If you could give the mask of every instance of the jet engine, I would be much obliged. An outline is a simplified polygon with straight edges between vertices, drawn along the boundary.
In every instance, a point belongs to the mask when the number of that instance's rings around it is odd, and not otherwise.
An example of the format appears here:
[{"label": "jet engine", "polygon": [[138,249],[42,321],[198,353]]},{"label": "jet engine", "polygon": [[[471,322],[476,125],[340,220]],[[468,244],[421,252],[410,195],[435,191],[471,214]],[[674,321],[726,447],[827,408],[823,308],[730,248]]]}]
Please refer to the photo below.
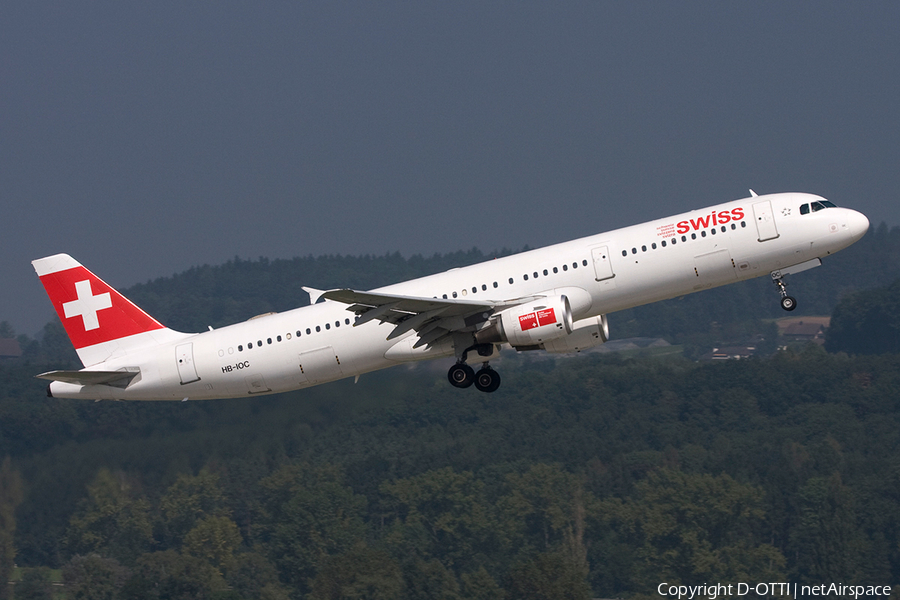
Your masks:
[{"label": "jet engine", "polygon": [[605,343],[609,338],[609,328],[606,314],[576,321],[571,334],[546,342],[541,347],[549,353],[559,353],[578,352]]},{"label": "jet engine", "polygon": [[573,330],[573,318],[569,302],[565,294],[541,299],[514,307],[503,312],[487,327],[476,334],[476,342],[481,343],[494,343],[505,342],[516,348],[537,347],[546,342],[569,335]]}]

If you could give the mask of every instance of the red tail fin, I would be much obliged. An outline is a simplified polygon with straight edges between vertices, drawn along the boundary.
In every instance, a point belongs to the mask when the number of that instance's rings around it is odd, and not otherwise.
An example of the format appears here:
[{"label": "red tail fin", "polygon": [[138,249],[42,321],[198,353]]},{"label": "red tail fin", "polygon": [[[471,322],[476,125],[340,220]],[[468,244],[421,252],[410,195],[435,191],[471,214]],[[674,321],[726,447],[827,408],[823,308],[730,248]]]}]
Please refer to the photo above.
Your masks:
[{"label": "red tail fin", "polygon": [[162,325],[68,255],[59,254],[33,261],[33,265],[68,335],[79,355],[82,349],[147,332],[164,329]]}]

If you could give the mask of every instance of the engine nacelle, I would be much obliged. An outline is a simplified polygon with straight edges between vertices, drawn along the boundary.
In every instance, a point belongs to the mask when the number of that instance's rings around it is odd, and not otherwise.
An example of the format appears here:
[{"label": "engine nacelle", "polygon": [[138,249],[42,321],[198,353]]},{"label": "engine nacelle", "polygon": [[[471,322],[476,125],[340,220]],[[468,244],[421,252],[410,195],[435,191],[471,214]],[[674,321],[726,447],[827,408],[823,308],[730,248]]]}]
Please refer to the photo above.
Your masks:
[{"label": "engine nacelle", "polygon": [[546,342],[542,345],[543,349],[551,353],[559,353],[578,352],[605,343],[609,338],[609,330],[607,316],[602,315],[576,321],[571,334]]},{"label": "engine nacelle", "polygon": [[489,343],[506,342],[515,347],[535,347],[549,341],[569,335],[572,331],[573,323],[572,311],[565,295],[540,299],[517,306],[500,313],[499,318],[488,327],[476,334],[476,340],[480,343]]}]

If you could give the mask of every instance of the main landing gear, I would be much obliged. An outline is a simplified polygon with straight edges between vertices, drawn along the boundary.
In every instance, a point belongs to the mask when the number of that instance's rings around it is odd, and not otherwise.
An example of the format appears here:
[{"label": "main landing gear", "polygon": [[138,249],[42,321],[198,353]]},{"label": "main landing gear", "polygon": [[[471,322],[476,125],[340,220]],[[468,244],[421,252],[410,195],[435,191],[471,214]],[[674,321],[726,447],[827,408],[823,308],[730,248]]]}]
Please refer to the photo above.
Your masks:
[{"label": "main landing gear", "polygon": [[774,271],[772,274],[773,281],[779,289],[781,296],[781,307],[786,311],[793,311],[797,305],[796,299],[788,294],[786,290],[786,285],[784,282],[782,273],[779,271]]},{"label": "main landing gear", "polygon": [[492,357],[496,351],[491,344],[480,344],[469,348],[458,356],[458,361],[448,370],[448,380],[456,388],[466,388],[474,384],[479,391],[490,393],[495,391],[499,388],[501,381],[500,374],[491,368],[486,359],[482,364],[482,368],[476,373],[473,368],[465,363],[469,350],[475,350],[479,356],[485,359]]},{"label": "main landing gear", "polygon": [[490,393],[495,391],[499,388],[501,381],[499,373],[490,367],[486,361],[477,373],[470,366],[463,362],[453,365],[448,372],[448,379],[452,385],[458,388],[466,388],[474,384],[479,391]]}]

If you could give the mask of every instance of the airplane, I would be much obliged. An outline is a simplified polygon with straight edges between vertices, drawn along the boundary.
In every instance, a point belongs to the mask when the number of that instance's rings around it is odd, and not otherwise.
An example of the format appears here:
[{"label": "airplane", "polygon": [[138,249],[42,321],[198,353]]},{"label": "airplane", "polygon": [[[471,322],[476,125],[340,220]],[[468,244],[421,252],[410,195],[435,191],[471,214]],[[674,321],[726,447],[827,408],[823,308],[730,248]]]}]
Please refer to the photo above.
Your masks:
[{"label": "airplane", "polygon": [[[143,311],[71,257],[63,253],[33,261],[33,265],[84,367],[80,370],[59,370],[36,375],[49,381],[49,397],[103,400],[190,400],[246,397],[305,388],[413,361],[454,357],[447,379],[454,387],[493,392],[500,386],[500,374],[489,365],[503,347],[559,353],[579,352],[609,340],[608,313],[757,277],[770,276],[780,294],[782,309],[793,311],[798,303],[786,290],[785,277],[821,265],[822,259],[858,241],[868,229],[868,219],[857,211],[839,207],[819,196],[802,193],[781,193],[759,196],[751,190],[750,197],[367,291],[303,288],[310,296],[310,306],[258,316],[241,323],[194,334],[173,331]],[[477,373],[469,363],[482,363]]]}]

